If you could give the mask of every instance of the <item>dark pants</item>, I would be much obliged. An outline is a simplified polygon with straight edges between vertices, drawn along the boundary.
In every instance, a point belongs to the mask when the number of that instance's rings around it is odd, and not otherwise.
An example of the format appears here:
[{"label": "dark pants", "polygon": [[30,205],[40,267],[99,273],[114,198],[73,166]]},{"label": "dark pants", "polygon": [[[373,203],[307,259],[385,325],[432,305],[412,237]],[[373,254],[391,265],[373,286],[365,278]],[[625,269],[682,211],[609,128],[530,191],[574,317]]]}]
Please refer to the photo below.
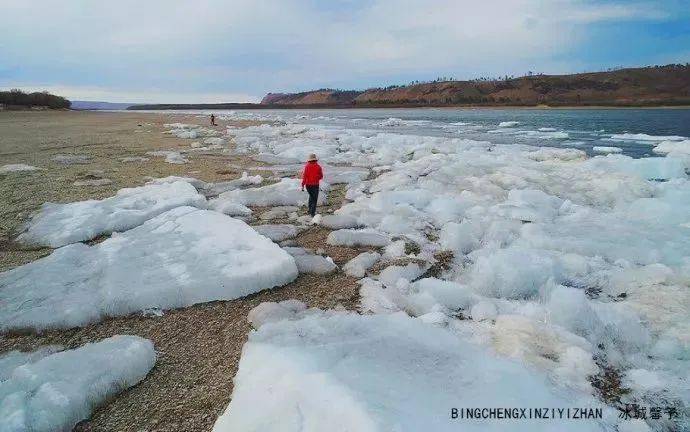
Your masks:
[{"label": "dark pants", "polygon": [[309,195],[309,201],[308,205],[309,213],[312,217],[316,214],[317,202],[319,191],[319,185],[306,185],[306,189]]}]

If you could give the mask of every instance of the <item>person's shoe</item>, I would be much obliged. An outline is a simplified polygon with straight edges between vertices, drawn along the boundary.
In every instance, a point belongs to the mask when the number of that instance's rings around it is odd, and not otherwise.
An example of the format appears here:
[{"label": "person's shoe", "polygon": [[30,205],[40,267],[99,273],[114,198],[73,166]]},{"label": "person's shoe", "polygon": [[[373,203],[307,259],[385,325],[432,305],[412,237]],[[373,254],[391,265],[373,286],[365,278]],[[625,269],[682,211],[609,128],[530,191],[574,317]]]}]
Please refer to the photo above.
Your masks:
[{"label": "person's shoe", "polygon": [[317,225],[321,223],[322,219],[322,215],[318,214],[317,214],[313,216],[311,221],[309,222],[313,225]]}]

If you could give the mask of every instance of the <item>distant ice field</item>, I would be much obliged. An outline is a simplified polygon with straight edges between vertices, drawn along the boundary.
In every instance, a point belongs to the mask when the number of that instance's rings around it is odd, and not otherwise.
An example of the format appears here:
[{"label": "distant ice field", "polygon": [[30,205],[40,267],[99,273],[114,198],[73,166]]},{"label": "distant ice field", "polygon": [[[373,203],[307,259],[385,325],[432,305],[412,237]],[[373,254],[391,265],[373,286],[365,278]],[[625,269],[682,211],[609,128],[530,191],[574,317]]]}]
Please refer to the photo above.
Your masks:
[{"label": "distant ice field", "polygon": [[680,141],[690,139],[690,109],[537,109],[445,108],[414,108],[410,109],[341,109],[319,110],[212,110],[166,111],[190,113],[204,115],[212,112],[221,117],[275,121],[302,124],[314,124],[352,129],[363,129],[430,136],[457,137],[490,142],[497,144],[525,144],[539,146],[577,148],[594,155],[593,147],[621,147],[623,155],[637,158],[658,156],[652,151],[655,145],[663,141]]}]

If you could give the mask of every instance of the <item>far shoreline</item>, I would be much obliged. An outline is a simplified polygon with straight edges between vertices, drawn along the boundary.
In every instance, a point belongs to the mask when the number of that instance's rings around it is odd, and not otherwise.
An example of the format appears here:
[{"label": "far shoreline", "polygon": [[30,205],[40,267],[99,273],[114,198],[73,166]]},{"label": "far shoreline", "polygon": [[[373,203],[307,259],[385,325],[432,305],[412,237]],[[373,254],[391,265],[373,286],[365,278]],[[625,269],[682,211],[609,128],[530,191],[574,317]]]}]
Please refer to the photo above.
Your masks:
[{"label": "far shoreline", "polygon": [[662,105],[652,106],[646,105],[642,106],[592,105],[584,106],[580,105],[566,106],[555,106],[543,105],[525,106],[485,105],[431,106],[427,105],[405,106],[287,106],[283,105],[277,106],[258,105],[252,106],[230,107],[189,107],[183,106],[156,108],[129,108],[122,110],[72,110],[75,111],[103,111],[116,112],[120,111],[133,112],[142,112],[153,111],[157,112],[193,110],[198,111],[256,110],[357,110],[380,109],[396,110],[411,109],[473,110],[478,109],[519,110],[614,110],[618,109],[629,110],[639,109],[643,110],[666,109],[670,110],[681,109],[690,109],[690,105]]}]

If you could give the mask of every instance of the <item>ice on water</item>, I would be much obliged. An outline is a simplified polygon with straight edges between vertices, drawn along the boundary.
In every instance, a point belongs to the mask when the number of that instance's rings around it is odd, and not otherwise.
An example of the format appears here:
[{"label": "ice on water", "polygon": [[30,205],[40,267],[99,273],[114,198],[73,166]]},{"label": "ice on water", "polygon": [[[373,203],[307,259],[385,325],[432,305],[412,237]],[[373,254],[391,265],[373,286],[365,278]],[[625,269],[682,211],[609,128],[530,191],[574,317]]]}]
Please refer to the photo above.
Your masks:
[{"label": "ice on water", "polygon": [[42,432],[71,430],[78,422],[89,417],[94,409],[120,392],[136,384],[144,378],[155,364],[156,356],[152,342],[141,337],[117,335],[96,343],[89,343],[76,349],[57,352],[60,347],[45,347],[29,353],[14,351],[0,356],[0,431],[29,431]]},{"label": "ice on water", "polygon": [[202,302],[233,299],[290,282],[298,275],[295,260],[278,246],[243,222],[217,212],[189,207],[177,207],[148,220],[142,225],[112,237],[96,245],[73,244],[57,249],[49,256],[0,274],[0,330],[63,328],[82,326],[108,316],[123,315],[151,308],[169,309],[183,307]]},{"label": "ice on water", "polygon": [[140,225],[149,219],[172,208],[186,205],[206,207],[206,199],[190,184],[184,181],[174,181],[170,183],[152,184],[141,187],[120,189],[115,196],[101,200],[92,200],[76,202],[66,204],[46,203],[32,216],[23,233],[18,236],[19,241],[26,244],[56,247],[92,239],[100,235],[129,229]]}]

